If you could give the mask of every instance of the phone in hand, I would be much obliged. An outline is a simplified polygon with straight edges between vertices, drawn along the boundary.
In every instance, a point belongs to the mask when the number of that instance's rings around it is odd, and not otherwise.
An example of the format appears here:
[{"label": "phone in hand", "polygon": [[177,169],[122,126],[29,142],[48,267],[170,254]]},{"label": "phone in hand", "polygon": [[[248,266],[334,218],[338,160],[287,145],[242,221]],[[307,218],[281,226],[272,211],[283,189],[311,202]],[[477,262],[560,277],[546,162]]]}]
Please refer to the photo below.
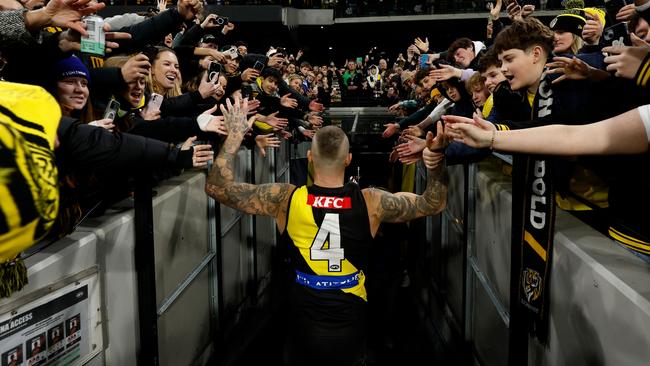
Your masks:
[{"label": "phone in hand", "polygon": [[242,86],[241,90],[242,98],[250,98],[252,94],[252,87],[249,85],[244,85],[246,86]]},{"label": "phone in hand", "polygon": [[210,64],[208,71],[208,81],[215,83],[219,81],[220,74],[222,70],[222,66],[219,62],[213,61]]},{"label": "phone in hand", "polygon": [[222,26],[227,25],[229,22],[229,18],[224,16],[219,16],[211,19],[210,22],[217,25]]},{"label": "phone in hand", "polygon": [[605,0],[604,3],[607,15],[607,23],[612,24],[617,23],[616,15],[621,9],[623,7],[628,4],[626,0]]},{"label": "phone in hand", "polygon": [[632,45],[630,36],[628,31],[628,27],[626,22],[621,22],[608,27],[603,30],[603,42],[605,46],[624,45],[628,46]]},{"label": "phone in hand", "polygon": [[261,61],[256,61],[253,67],[253,69],[254,69],[261,73],[265,66],[264,63],[260,62]]},{"label": "phone in hand", "polygon": [[148,57],[150,63],[153,63],[153,61],[156,57],[159,51],[158,51],[157,47],[150,44],[148,44],[143,47],[142,52],[144,55]]},{"label": "phone in hand", "polygon": [[103,119],[109,119],[114,120],[116,116],[120,106],[120,103],[113,99],[111,99],[104,112]]},{"label": "phone in hand", "polygon": [[149,101],[147,104],[146,108],[145,108],[148,113],[159,111],[163,100],[165,98],[161,95],[156,93],[151,93]]},{"label": "phone in hand", "polygon": [[425,69],[429,67],[428,63],[429,57],[429,55],[427,54],[421,54],[419,58],[419,65],[420,69]]}]

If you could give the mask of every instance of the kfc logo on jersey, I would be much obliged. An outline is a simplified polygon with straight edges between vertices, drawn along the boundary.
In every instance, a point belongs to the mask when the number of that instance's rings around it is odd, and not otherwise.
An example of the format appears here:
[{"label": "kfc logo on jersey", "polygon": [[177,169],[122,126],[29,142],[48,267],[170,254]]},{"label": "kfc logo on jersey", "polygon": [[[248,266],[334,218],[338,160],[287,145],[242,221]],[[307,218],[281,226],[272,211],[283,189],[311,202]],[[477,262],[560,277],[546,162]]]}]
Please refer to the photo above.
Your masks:
[{"label": "kfc logo on jersey", "polygon": [[342,209],[351,209],[351,201],[350,197],[337,197],[319,196],[315,196],[309,193],[308,197],[307,204],[313,207],[319,208]]}]

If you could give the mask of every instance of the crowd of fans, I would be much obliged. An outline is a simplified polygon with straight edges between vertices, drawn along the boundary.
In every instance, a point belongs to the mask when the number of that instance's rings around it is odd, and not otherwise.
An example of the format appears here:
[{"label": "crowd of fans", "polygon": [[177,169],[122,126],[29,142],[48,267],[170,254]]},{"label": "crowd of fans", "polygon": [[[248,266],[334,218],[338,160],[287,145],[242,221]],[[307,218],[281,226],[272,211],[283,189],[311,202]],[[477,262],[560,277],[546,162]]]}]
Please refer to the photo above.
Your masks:
[{"label": "crowd of fans", "polygon": [[[159,180],[186,168],[207,166],[213,157],[213,148],[227,133],[219,107],[227,98],[248,97],[254,126],[245,145],[262,153],[279,145],[282,140],[308,141],[323,122],[321,112],[332,103],[373,100],[401,117],[398,123],[388,123],[382,137],[400,139],[391,158],[409,164],[421,159],[426,131],[437,132],[436,123],[448,115],[491,121],[494,129],[507,130],[556,123],[585,124],[605,119],[637,107],[647,100],[649,30],[644,1],[607,12],[575,0],[565,1],[566,11],[546,26],[534,17],[535,5],[497,2],[490,6],[485,40],[456,39],[444,52],[431,51],[427,35],[421,35],[397,57],[373,48],[363,57],[350,59],[343,65],[305,60],[304,54],[272,46],[258,54],[249,52],[246,40],[232,39],[230,33],[236,26],[225,17],[206,13],[200,0],[180,0],[170,8],[161,0],[158,11],[82,21],[105,6],[90,0],[5,1],[0,2],[2,75],[0,91],[6,100],[0,110],[3,151],[3,178],[25,183],[21,186],[9,184],[3,195],[1,241],[18,243],[0,251],[0,262],[12,264],[18,253],[48,232],[55,238],[71,232],[84,216],[130,194],[133,175],[151,170]],[[643,211],[650,189],[643,167],[647,156],[563,160],[557,163],[557,205],[601,224],[600,228],[640,255],[650,254],[650,236]],[[448,164],[474,162],[489,155],[489,149],[471,147],[450,138],[444,153]],[[547,119],[531,118],[534,101],[552,89]],[[97,26],[104,30],[105,41],[99,54],[87,52],[85,43],[98,32]]]},{"label": "crowd of fans", "polygon": [[[286,50],[271,47],[262,54],[249,53],[245,42],[228,37],[235,25],[226,18],[204,12],[203,3],[195,0],[181,0],[168,10],[164,1],[159,2],[160,11],[143,14],[126,14],[111,18],[84,18],[102,9],[105,4],[87,0],[60,0],[19,2],[11,0],[1,2],[0,50],[3,62],[1,92],[3,189],[0,260],[14,277],[25,277],[17,265],[17,254],[48,233],[54,239],[70,233],[86,215],[100,212],[117,200],[128,196],[133,189],[133,178],[142,173],[162,180],[183,168],[204,168],[213,158],[213,149],[227,133],[219,106],[228,98],[251,97],[250,117],[256,122],[245,144],[264,153],[266,149],[279,146],[281,139],[305,140],[311,138],[322,120],[323,105],[316,101],[321,70],[300,64],[300,72],[289,62]],[[286,82],[297,78],[301,81],[292,88]],[[101,26],[105,36],[97,37]]]},{"label": "crowd of fans", "polygon": [[[534,6],[497,1],[490,9],[485,40],[455,39],[443,53],[430,50],[427,35],[415,39],[407,50],[407,61],[386,72],[400,77],[388,77],[398,92],[397,101],[389,109],[404,116],[399,122],[385,125],[384,138],[400,136],[392,158],[407,164],[419,160],[425,145],[424,137],[427,131],[436,131],[435,121],[446,122],[445,133],[449,143],[444,152],[447,164],[475,162],[490,154],[490,147],[509,146],[506,150],[568,155],[567,150],[579,154],[638,153],[647,151],[647,142],[619,141],[617,148],[603,147],[607,138],[600,136],[596,139],[590,131],[586,132],[595,146],[562,144],[563,150],[555,149],[554,141],[566,140],[563,135],[551,139],[545,129],[538,132],[548,140],[523,148],[524,142],[535,138],[532,134],[524,134],[528,140],[508,140],[499,132],[554,124],[585,125],[614,117],[647,103],[648,57],[650,50],[646,2],[601,8],[586,7],[582,1],[564,1],[565,10],[547,25],[536,19]],[[555,202],[560,208],[571,212],[650,263],[650,233],[644,219],[644,207],[649,201],[648,191],[650,180],[643,167],[648,163],[647,155],[557,158],[553,162],[553,180],[556,191]],[[474,140],[480,135],[473,127],[484,131],[481,144]],[[504,20],[500,16],[504,6],[508,17]],[[644,140],[647,135],[635,133]]]}]

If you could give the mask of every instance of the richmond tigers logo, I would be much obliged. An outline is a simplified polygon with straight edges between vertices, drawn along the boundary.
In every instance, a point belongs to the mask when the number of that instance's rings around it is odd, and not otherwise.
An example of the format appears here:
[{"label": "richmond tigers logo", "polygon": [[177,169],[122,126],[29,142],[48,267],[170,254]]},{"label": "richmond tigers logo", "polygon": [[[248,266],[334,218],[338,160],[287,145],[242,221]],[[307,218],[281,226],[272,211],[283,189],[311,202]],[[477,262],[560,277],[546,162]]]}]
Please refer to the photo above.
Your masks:
[{"label": "richmond tigers logo", "polygon": [[542,279],[540,275],[537,271],[528,268],[522,272],[522,284],[528,303],[530,303],[535,300],[540,296],[542,287]]}]

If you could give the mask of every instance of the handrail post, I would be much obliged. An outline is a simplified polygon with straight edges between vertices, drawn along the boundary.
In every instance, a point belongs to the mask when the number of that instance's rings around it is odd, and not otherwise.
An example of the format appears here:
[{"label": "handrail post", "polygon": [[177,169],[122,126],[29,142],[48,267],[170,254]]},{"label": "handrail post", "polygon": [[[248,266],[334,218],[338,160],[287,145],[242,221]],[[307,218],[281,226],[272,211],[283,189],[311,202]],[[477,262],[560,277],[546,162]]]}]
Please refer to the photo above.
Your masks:
[{"label": "handrail post", "polygon": [[154,236],[153,227],[152,184],[150,175],[142,174],[137,177],[134,197],[135,217],[135,266],[137,274],[139,327],[140,350],[138,356],[138,365],[146,365],[155,366],[159,365],[157,315],[156,292]]}]

